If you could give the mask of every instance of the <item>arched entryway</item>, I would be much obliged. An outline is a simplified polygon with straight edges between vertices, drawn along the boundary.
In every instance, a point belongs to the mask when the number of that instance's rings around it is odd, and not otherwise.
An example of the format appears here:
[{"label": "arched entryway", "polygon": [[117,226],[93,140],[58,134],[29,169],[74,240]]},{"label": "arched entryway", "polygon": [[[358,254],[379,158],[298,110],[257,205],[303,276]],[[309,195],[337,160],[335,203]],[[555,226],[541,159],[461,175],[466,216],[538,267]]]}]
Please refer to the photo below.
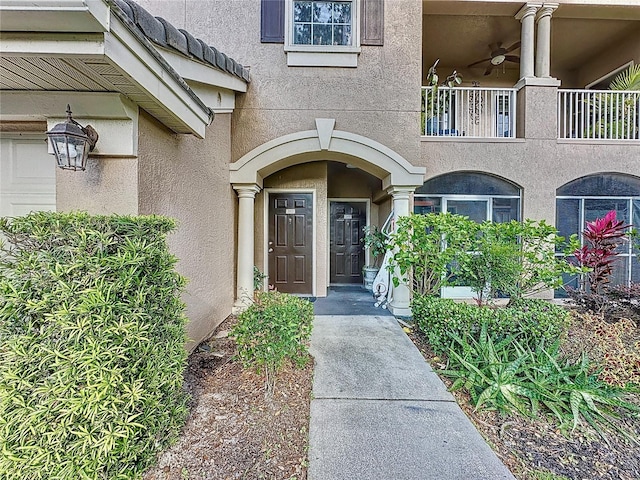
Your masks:
[{"label": "arched entryway", "polygon": [[[230,180],[239,197],[237,281],[236,308],[241,309],[248,303],[253,287],[254,246],[255,238],[254,212],[256,195],[264,186],[264,179],[273,174],[293,166],[320,162],[339,162],[359,169],[381,180],[382,189],[391,199],[392,208],[395,216],[407,215],[409,211],[409,197],[416,187],[422,185],[425,169],[413,166],[399,154],[376,141],[360,135],[334,129],[335,123],[334,119],[316,119],[316,129],[289,134],[270,141],[254,149],[230,166]],[[396,294],[392,305],[399,314],[409,314],[409,293],[400,289]],[[292,216],[291,221],[296,221],[297,207],[292,203],[289,211]],[[287,215],[287,208],[283,207],[283,214]],[[316,229],[325,227],[320,224]],[[312,194],[314,188],[308,189]]]}]

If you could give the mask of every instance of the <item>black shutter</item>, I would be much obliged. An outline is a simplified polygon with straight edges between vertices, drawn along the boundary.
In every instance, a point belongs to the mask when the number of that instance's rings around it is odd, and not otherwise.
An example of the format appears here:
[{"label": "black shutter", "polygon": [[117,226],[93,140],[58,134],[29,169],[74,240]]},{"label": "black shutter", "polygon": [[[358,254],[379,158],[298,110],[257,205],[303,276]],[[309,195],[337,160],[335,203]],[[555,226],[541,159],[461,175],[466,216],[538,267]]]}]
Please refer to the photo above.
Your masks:
[{"label": "black shutter", "polygon": [[284,24],[285,0],[261,0],[261,43],[284,43]]},{"label": "black shutter", "polygon": [[362,0],[361,7],[361,45],[383,46],[384,42],[384,0]]}]

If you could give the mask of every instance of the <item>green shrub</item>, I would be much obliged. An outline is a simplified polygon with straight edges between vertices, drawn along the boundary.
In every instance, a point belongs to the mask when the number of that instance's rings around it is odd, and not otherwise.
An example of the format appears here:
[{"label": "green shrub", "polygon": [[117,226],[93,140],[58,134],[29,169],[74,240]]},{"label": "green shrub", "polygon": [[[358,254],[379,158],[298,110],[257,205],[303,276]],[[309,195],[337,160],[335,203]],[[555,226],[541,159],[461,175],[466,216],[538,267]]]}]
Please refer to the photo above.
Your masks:
[{"label": "green shrub", "polygon": [[239,316],[238,322],[231,332],[238,346],[238,356],[243,363],[245,367],[253,367],[259,372],[263,370],[267,373],[267,387],[272,386],[273,375],[282,365],[285,359],[290,359],[300,366],[304,366],[308,360],[308,348],[307,344],[311,334],[313,314],[313,306],[309,301],[295,296],[275,291],[255,293],[255,301]]},{"label": "green shrub", "polygon": [[182,388],[186,356],[183,305],[179,296],[185,281],[174,270],[176,259],[168,251],[166,235],[176,227],[173,221],[163,217],[91,216],[85,213],[47,213],[41,212],[10,220],[0,218],[0,231],[8,240],[0,253],[0,476],[5,479],[116,479],[139,478],[143,470],[153,462],[157,452],[174,439],[185,419],[187,397]]},{"label": "green shrub", "polygon": [[469,334],[477,337],[483,324],[487,326],[490,335],[497,340],[514,335],[526,344],[535,344],[541,340],[558,338],[569,318],[569,313],[563,308],[540,299],[521,299],[506,307],[479,306],[456,302],[451,299],[446,299],[430,296],[415,295],[412,301],[412,309],[413,317],[418,327],[427,337],[434,350],[438,353],[446,353],[454,339]]},{"label": "green shrub", "polygon": [[640,407],[623,400],[624,390],[612,387],[598,379],[598,373],[592,373],[587,357],[583,356],[577,363],[559,362],[559,340],[549,342],[541,341],[533,347],[527,346],[511,335],[497,342],[489,332],[490,326],[488,322],[483,321],[477,338],[468,333],[456,338],[448,352],[449,368],[440,372],[454,380],[451,390],[466,389],[476,409],[489,409],[504,412],[515,412],[534,418],[540,413],[553,415],[562,428],[575,427],[584,420],[604,436],[603,429],[609,428],[624,434],[629,439],[637,443],[636,439],[614,422],[620,413],[640,419]]}]

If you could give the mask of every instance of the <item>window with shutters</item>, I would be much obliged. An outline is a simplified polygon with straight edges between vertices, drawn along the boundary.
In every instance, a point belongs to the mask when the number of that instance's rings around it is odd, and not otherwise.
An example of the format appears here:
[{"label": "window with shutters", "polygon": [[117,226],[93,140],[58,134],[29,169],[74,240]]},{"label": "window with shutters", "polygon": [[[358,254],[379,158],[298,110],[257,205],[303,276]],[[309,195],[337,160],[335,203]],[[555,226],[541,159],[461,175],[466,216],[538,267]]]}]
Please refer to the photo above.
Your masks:
[{"label": "window with shutters", "polygon": [[337,1],[285,0],[285,50],[287,54],[287,63],[291,66],[330,66],[353,67],[357,66],[357,56],[360,51],[359,26],[358,20],[359,16],[360,0]]}]

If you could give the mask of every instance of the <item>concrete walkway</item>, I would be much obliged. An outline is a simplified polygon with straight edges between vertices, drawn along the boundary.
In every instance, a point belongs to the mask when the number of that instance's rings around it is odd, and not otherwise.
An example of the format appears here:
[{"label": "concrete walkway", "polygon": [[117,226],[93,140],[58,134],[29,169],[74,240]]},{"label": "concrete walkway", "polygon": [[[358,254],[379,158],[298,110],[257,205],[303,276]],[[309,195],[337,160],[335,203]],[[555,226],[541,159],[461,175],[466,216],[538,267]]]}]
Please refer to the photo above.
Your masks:
[{"label": "concrete walkway", "polygon": [[447,480],[451,479],[486,480],[514,478],[485,442],[393,317],[383,316],[356,316],[323,315],[315,317],[310,350],[316,361],[310,419],[309,480],[416,480],[420,479]]}]

